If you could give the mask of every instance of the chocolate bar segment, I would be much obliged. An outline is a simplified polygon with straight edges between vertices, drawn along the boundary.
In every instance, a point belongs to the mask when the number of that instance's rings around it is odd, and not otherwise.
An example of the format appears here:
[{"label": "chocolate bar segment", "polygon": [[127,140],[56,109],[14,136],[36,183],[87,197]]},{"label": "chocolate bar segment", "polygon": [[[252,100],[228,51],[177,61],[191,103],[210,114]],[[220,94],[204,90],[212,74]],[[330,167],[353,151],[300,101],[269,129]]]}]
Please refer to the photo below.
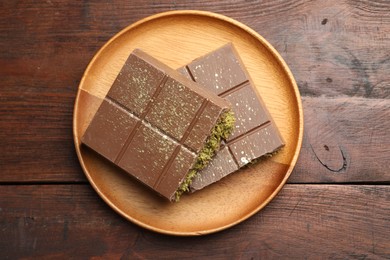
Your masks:
[{"label": "chocolate bar segment", "polygon": [[198,190],[220,179],[246,165],[252,161],[266,154],[271,154],[281,148],[284,144],[283,140],[277,128],[263,102],[256,92],[253,83],[233,45],[227,44],[217,50],[195,60],[189,64],[179,69],[179,72],[198,83],[202,86],[231,102],[233,112],[235,113],[236,121],[234,130],[223,147],[217,154],[210,163],[194,180],[191,185],[191,191]]},{"label": "chocolate bar segment", "polygon": [[82,141],[95,151],[99,151],[99,153],[111,161],[115,161],[123,147],[128,137],[128,133],[133,131],[139,120],[139,119],[126,111],[126,110],[112,102],[108,99],[104,99],[97,112],[90,124],[87,131],[83,136]]},{"label": "chocolate bar segment", "polygon": [[[82,143],[88,146],[140,181],[171,201],[176,199],[187,187],[189,174],[200,169],[200,165],[206,165],[206,161],[199,159],[204,147],[213,131],[216,124],[221,124],[227,129],[229,128],[223,120],[228,113],[230,105],[227,101],[201,88],[195,83],[140,50],[135,50],[129,57],[114,82],[82,138]],[[221,140],[223,133],[216,133],[217,140]]]}]

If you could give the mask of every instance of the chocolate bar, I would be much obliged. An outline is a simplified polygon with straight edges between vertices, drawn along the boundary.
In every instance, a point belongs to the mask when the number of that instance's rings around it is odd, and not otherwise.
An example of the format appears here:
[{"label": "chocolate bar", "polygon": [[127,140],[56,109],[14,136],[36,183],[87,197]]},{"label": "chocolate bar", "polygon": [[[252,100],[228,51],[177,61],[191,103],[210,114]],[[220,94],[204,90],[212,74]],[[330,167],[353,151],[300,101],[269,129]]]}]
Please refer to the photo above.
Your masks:
[{"label": "chocolate bar", "polygon": [[236,118],[236,124],[233,132],[216,156],[205,169],[201,171],[193,181],[190,187],[192,191],[198,190],[220,179],[246,165],[256,159],[264,155],[274,153],[285,144],[263,101],[257,94],[253,83],[233,45],[229,43],[218,49],[195,60],[189,64],[178,69],[179,72],[221,97],[231,102],[233,111]]},{"label": "chocolate bar", "polygon": [[178,199],[183,192],[187,190],[190,182],[196,172],[205,166],[215,151],[219,149],[219,145],[222,138],[227,138],[233,127],[232,114],[230,110],[230,104],[225,100],[200,87],[192,81],[140,50],[135,50],[130,55],[118,75],[91,122],[82,138],[82,143],[86,145],[143,183],[171,201]]}]

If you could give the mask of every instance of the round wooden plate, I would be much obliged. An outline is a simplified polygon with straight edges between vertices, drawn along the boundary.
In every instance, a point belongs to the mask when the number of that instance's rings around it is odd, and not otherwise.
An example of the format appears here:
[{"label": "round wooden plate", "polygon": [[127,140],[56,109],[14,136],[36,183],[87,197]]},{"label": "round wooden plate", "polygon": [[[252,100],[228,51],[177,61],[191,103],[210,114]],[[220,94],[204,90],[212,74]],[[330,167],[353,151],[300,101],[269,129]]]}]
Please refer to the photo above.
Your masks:
[{"label": "round wooden plate", "polygon": [[[75,103],[73,132],[76,150],[83,169],[90,183],[107,204],[124,217],[133,222],[148,229],[163,233],[177,235],[202,235],[222,230],[241,222],[257,212],[273,199],[286,182],[294,167],[301,147],[303,131],[303,119],[300,95],[295,81],[288,67],[276,50],[263,38],[250,28],[230,18],[213,13],[200,11],[172,11],[148,17],[124,29],[107,42],[94,57],[87,68],[81,81]],[[282,135],[287,145],[273,157],[264,159],[252,166],[234,173],[220,181],[196,193],[184,195],[178,203],[169,203],[138,183],[126,174],[80,144],[81,137],[125,61],[134,48],[140,48],[173,68],[178,68],[198,57],[214,50],[231,41],[236,48]]]}]

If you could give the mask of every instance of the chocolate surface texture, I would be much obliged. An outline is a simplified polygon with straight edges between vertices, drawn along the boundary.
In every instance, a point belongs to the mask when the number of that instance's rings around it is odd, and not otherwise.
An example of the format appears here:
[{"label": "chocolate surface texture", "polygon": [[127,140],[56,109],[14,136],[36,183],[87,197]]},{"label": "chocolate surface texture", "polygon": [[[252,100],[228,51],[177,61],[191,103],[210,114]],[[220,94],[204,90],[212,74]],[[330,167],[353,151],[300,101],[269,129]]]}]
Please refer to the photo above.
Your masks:
[{"label": "chocolate surface texture", "polygon": [[179,72],[220,96],[231,102],[233,111],[236,118],[236,124],[232,134],[221,149],[205,169],[204,168],[193,181],[190,187],[192,191],[201,189],[208,185],[217,181],[263,155],[273,153],[283,146],[284,142],[264,103],[261,98],[256,92],[254,85],[241,60],[233,45],[229,43],[218,49],[195,60],[189,64],[183,67],[178,69]]},{"label": "chocolate surface texture", "polygon": [[220,116],[229,109],[230,105],[227,101],[198,86],[198,84],[188,79],[176,71],[168,67],[140,50],[135,50],[128,58],[83,136],[82,142],[157,192],[171,201],[175,199],[175,193],[196,161],[198,155],[205,143]]}]

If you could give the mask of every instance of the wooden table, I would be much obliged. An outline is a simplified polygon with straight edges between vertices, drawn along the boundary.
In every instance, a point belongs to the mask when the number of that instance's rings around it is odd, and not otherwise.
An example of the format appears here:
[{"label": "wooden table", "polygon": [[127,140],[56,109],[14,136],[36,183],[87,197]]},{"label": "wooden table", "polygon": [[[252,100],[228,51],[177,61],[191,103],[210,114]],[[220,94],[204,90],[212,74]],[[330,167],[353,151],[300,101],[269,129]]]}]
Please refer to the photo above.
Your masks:
[{"label": "wooden table", "polygon": [[[220,258],[243,259],[278,258],[316,258],[361,259],[390,258],[390,2],[385,0],[365,1],[199,1],[195,3],[188,1],[17,1],[7,0],[0,4],[0,201],[0,258],[105,258]],[[268,206],[246,221],[222,232],[198,237],[177,237],[158,234],[139,227],[121,217],[102,201],[87,181],[77,159],[72,138],[72,120],[75,95],[84,70],[96,51],[113,35],[128,25],[144,17],[164,11],[179,9],[198,9],[220,13],[231,17],[251,27],[264,37],[278,50],[292,70],[301,91],[305,120],[305,133],[299,160],[288,182],[279,194]]]}]

